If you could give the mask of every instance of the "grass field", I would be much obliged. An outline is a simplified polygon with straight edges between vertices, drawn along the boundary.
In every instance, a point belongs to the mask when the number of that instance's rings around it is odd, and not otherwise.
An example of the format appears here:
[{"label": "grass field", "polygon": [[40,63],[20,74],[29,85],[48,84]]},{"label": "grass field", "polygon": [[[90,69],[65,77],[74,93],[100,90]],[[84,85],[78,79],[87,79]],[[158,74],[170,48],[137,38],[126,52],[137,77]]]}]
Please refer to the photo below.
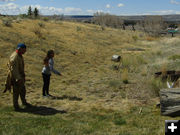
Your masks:
[{"label": "grass field", "polygon": [[[99,26],[91,24],[87,24],[61,21],[53,21],[31,20],[26,20],[14,21],[10,27],[4,26],[2,21],[0,21],[0,80],[0,134],[5,135],[61,135],[155,135],[164,135],[164,121],[170,119],[180,119],[180,117],[173,118],[169,117],[161,116],[160,109],[155,106],[159,102],[158,93],[160,89],[166,87],[162,82],[154,78],[153,74],[158,71],[169,69],[179,70],[180,61],[179,52],[180,37],[178,36],[171,38],[171,36],[158,38],[150,37],[141,32],[136,32],[107,28],[103,29]],[[1,93],[4,87],[4,83],[7,73],[7,63],[10,55],[15,49],[19,42],[24,42],[27,46],[27,52],[24,56],[25,64],[27,96],[27,101],[34,106],[31,108],[25,108],[18,112],[14,111],[12,105],[12,93]],[[53,74],[51,77],[50,92],[54,97],[52,98],[42,98],[42,80],[41,71],[43,66],[42,61],[49,49],[55,50],[55,55],[54,60],[56,69],[62,72],[63,76],[60,77]],[[111,58],[113,54],[121,55],[122,59],[120,63],[112,62]]]}]

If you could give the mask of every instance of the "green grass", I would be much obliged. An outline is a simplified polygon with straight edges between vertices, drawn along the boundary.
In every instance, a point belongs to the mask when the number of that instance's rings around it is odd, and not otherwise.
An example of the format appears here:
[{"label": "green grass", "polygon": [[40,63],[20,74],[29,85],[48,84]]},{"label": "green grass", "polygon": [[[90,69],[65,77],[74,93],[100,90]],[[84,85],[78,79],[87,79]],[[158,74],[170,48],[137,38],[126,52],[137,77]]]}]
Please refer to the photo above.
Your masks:
[{"label": "green grass", "polygon": [[139,132],[144,135],[151,135],[152,133],[156,135],[163,134],[164,124],[164,120],[169,119],[176,119],[174,118],[162,117],[159,113],[159,109],[150,106],[142,107],[142,111],[143,112],[139,113],[139,107],[136,106],[126,112],[117,111],[99,108],[92,108],[90,112],[83,112],[65,113],[63,114],[59,113],[52,115],[36,115],[31,113],[27,111],[26,113],[22,112],[14,112],[12,107],[5,107],[0,109],[1,113],[0,114],[1,119],[0,120],[0,134],[8,135],[13,134],[11,135],[20,134],[27,135],[31,134],[36,135],[36,134],[43,135],[43,134],[48,135],[55,134],[53,135],[65,134],[70,135],[87,134],[92,135],[97,134],[101,135],[108,134],[115,134],[115,135],[124,133],[133,135],[137,135]]},{"label": "green grass", "polygon": [[180,59],[180,55],[173,55],[168,58],[171,60],[179,60]]}]

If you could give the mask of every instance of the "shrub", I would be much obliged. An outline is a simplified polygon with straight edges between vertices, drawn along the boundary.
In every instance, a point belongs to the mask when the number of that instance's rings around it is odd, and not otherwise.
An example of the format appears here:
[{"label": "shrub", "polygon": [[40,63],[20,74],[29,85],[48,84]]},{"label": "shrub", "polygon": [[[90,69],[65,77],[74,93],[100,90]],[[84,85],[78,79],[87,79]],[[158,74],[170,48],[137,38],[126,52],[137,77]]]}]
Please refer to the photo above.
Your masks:
[{"label": "shrub", "polygon": [[49,18],[47,17],[43,17],[42,20],[47,22],[48,20],[49,22]]},{"label": "shrub", "polygon": [[12,20],[8,19],[3,19],[2,22],[4,26],[11,27],[12,25]]},{"label": "shrub", "polygon": [[34,34],[39,38],[44,39],[42,31],[40,27],[34,27],[33,30]]},{"label": "shrub", "polygon": [[138,37],[136,36],[132,36],[133,40],[136,41],[138,40]]},{"label": "shrub", "polygon": [[23,19],[28,17],[28,15],[24,14],[19,14],[18,17]]},{"label": "shrub", "polygon": [[43,28],[45,27],[45,24],[41,22],[39,22],[38,25]]},{"label": "shrub", "polygon": [[101,26],[101,30],[104,31],[105,30],[105,26]]},{"label": "shrub", "polygon": [[79,26],[76,27],[77,32],[80,31],[81,31],[81,27]]}]

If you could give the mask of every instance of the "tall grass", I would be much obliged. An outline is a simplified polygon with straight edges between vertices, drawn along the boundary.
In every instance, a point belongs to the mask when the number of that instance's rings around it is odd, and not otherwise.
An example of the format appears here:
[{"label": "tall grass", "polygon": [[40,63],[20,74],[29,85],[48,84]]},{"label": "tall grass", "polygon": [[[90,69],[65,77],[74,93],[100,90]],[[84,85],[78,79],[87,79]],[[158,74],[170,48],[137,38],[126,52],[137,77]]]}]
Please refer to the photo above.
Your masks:
[{"label": "tall grass", "polygon": [[123,71],[121,76],[123,83],[128,84],[129,83],[128,78],[128,69],[125,68]]}]

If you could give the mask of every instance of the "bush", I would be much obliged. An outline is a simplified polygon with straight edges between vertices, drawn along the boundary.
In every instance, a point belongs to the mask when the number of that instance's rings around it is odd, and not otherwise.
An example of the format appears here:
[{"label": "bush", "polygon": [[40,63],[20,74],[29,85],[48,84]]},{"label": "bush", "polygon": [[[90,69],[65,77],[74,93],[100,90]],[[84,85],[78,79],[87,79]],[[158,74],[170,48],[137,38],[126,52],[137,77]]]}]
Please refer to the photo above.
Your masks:
[{"label": "bush", "polygon": [[47,22],[48,20],[49,22],[49,18],[47,17],[42,17],[42,20]]},{"label": "bush", "polygon": [[12,25],[12,20],[8,19],[3,19],[2,22],[4,26],[11,27]]},{"label": "bush", "polygon": [[41,27],[34,27],[33,31],[35,35],[39,38],[44,39],[42,32],[43,31],[39,28]]},{"label": "bush", "polygon": [[29,17],[25,14],[19,14],[18,17],[24,19],[24,18],[28,18]]},{"label": "bush", "polygon": [[45,27],[45,24],[41,22],[39,22],[38,25],[43,28]]},{"label": "bush", "polygon": [[77,32],[80,31],[81,31],[81,27],[79,26],[76,27]]},{"label": "bush", "polygon": [[105,26],[101,26],[101,30],[104,31],[105,30]]},{"label": "bush", "polygon": [[133,40],[136,41],[138,40],[138,36],[132,36]]}]

